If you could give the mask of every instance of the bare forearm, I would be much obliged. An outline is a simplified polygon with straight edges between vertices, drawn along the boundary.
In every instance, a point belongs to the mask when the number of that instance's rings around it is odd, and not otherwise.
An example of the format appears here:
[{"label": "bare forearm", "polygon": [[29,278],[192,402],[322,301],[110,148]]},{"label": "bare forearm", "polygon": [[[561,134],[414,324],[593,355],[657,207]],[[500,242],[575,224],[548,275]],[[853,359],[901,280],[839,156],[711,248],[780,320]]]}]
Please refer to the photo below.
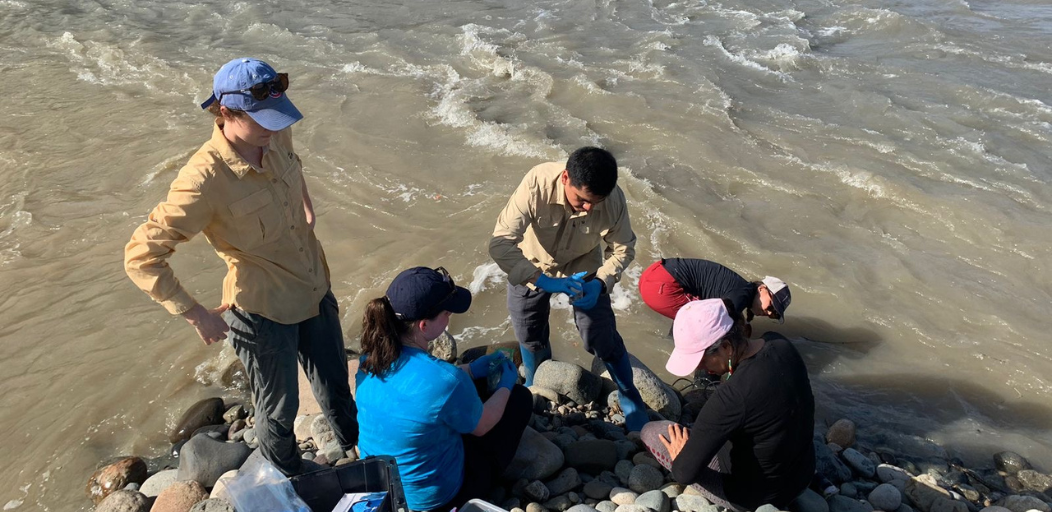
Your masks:
[{"label": "bare forearm", "polygon": [[472,435],[481,436],[489,432],[499,421],[503,416],[510,394],[510,390],[506,388],[500,388],[484,403],[482,416]]}]

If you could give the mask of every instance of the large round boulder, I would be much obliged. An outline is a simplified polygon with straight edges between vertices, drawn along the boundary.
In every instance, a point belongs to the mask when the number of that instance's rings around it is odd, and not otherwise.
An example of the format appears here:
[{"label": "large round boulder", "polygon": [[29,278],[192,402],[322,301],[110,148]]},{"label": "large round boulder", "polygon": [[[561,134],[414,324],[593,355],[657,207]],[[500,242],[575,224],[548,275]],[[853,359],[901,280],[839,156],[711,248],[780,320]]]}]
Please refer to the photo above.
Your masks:
[{"label": "large round boulder", "polygon": [[226,411],[222,398],[215,397],[202,400],[194,404],[184,412],[169,435],[169,441],[173,444],[189,439],[193,433],[201,427],[224,423],[223,415]]},{"label": "large round boulder", "polygon": [[570,399],[579,404],[585,404],[593,401],[597,398],[602,387],[601,379],[594,374],[575,364],[561,361],[548,360],[540,364],[536,370],[534,376],[533,385],[551,390]]}]

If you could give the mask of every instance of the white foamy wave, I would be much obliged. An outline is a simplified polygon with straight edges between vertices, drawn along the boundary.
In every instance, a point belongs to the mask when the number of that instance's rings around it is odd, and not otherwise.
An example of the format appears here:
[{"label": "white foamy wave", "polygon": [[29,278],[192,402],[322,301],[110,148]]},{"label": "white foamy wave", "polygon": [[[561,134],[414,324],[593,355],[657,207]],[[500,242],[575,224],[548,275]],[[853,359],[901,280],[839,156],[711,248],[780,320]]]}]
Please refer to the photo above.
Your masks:
[{"label": "white foamy wave", "polygon": [[792,79],[782,72],[773,70],[759,63],[749,59],[740,54],[729,51],[718,37],[709,34],[704,40],[704,44],[718,49],[728,59],[738,64],[776,77],[784,82]]},{"label": "white foamy wave", "polygon": [[23,210],[25,203],[26,191],[13,195],[10,200],[0,205],[0,240],[4,239],[12,234],[17,230],[30,225],[33,217],[31,213]]},{"label": "white foamy wave", "polygon": [[183,161],[186,162],[190,155],[185,153],[170,157],[166,159],[152,168],[147,173],[140,185],[141,186],[146,186],[152,183],[157,177],[163,173],[179,169]]},{"label": "white foamy wave", "polygon": [[1052,75],[1052,64],[1045,62],[1033,62],[1025,55],[991,55],[978,50],[974,50],[958,46],[953,44],[944,43],[935,45],[934,49],[950,54],[978,59],[989,63],[1002,65],[1009,68],[1030,70]]},{"label": "white foamy wave", "polygon": [[462,343],[482,338],[487,338],[487,345],[497,342],[494,338],[508,330],[510,326],[510,317],[497,326],[492,327],[474,326],[470,326],[465,328],[454,336],[458,343]]},{"label": "white foamy wave", "polygon": [[468,286],[469,291],[474,295],[493,287],[499,287],[506,283],[507,274],[494,262],[490,262],[478,266],[474,269],[472,281]]},{"label": "white foamy wave", "polygon": [[739,29],[751,29],[763,25],[759,15],[755,13],[747,11],[728,8],[721,4],[713,4],[709,9],[715,14],[726,19],[740,22]]},{"label": "white foamy wave", "polygon": [[370,68],[362,64],[358,61],[351,62],[353,63],[345,64],[341,69],[341,73],[352,74],[358,73],[367,74],[384,74],[379,70]]},{"label": "white foamy wave", "polygon": [[468,89],[477,83],[469,80],[460,80],[459,75],[443,83],[436,83],[432,96],[438,98],[438,103],[430,112],[439,124],[467,130],[467,142],[470,146],[491,148],[506,155],[542,158],[565,154],[551,139],[537,137],[526,125],[510,125],[480,120],[475,111],[468,106],[474,95]]},{"label": "white foamy wave", "polygon": [[177,73],[163,60],[147,54],[137,48],[137,44],[134,40],[124,47],[113,44],[88,40],[81,42],[71,32],[64,32],[62,36],[46,41],[48,47],[62,52],[70,61],[72,65],[70,70],[76,74],[79,80],[108,86],[121,85],[140,85],[152,90],[176,94],[186,94],[197,89],[197,84],[185,73]]},{"label": "white foamy wave", "polygon": [[[765,62],[781,71],[792,70],[799,69],[799,60],[804,57],[804,53],[794,46],[786,43],[780,43],[774,48],[765,52],[760,52],[754,53],[753,59],[759,61]],[[808,42],[804,41],[804,44],[809,48]]]},{"label": "white foamy wave", "polygon": [[966,156],[961,153],[969,153],[997,166],[1004,168],[1013,168],[1023,171],[1029,171],[1029,167],[1024,163],[1017,163],[1011,162],[998,155],[989,152],[986,147],[982,142],[970,141],[962,137],[959,137],[951,141],[939,141],[947,148],[949,152],[959,156]]},{"label": "white foamy wave", "polygon": [[481,34],[490,34],[505,33],[507,31],[471,24],[461,27],[462,33],[460,37],[462,45],[460,54],[470,58],[474,63],[495,76],[504,77],[514,77],[516,69],[516,64],[512,59],[501,56],[498,52],[500,47],[483,39]]},{"label": "white foamy wave", "polygon": [[834,37],[839,36],[848,32],[848,28],[841,26],[833,26],[829,27],[824,27],[817,30],[817,35],[821,37]]},{"label": "white foamy wave", "polygon": [[577,74],[572,80],[573,83],[583,88],[591,94],[604,95],[610,95],[612,93],[604,89],[583,74]]},{"label": "white foamy wave", "polygon": [[643,270],[642,266],[638,264],[634,264],[624,271],[620,282],[614,285],[610,295],[612,309],[619,311],[624,311],[628,310],[638,297],[636,290],[638,289],[638,282]]}]

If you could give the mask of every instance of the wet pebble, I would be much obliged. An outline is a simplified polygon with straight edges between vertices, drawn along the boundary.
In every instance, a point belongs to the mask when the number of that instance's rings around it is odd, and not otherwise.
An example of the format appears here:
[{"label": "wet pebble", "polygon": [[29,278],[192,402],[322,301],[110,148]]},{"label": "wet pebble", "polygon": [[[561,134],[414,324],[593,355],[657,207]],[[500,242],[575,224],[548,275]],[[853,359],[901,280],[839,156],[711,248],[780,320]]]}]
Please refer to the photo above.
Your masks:
[{"label": "wet pebble", "polygon": [[869,458],[852,448],[847,448],[840,455],[850,467],[858,474],[866,478],[872,478],[875,474],[876,465]]},{"label": "wet pebble", "polygon": [[994,462],[997,469],[1009,474],[1014,474],[1020,471],[1031,467],[1029,461],[1017,453],[1010,451],[1003,451],[994,455]]},{"label": "wet pebble", "polygon": [[223,418],[226,423],[230,424],[234,423],[234,421],[243,419],[247,417],[247,411],[242,404],[236,404],[227,409],[227,411],[223,414]]}]

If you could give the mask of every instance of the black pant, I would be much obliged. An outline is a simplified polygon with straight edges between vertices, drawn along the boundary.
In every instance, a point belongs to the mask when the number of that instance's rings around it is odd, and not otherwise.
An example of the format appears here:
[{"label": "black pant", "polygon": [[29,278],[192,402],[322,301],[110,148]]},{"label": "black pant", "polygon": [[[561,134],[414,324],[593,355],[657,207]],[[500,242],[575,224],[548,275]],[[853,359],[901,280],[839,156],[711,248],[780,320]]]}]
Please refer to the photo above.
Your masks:
[{"label": "black pant", "polygon": [[231,329],[229,337],[239,357],[244,364],[256,405],[256,431],[262,454],[287,476],[300,472],[302,461],[293,431],[294,421],[299,407],[297,363],[302,366],[311,384],[314,395],[343,449],[347,451],[357,444],[359,430],[356,418],[357,410],[350,393],[347,363],[337,301],[330,290],[320,302],[319,315],[297,324],[280,324],[259,315],[232,308],[223,315]]},{"label": "black pant", "polygon": [[[532,353],[550,346],[550,334],[549,319],[551,294],[522,285],[509,285],[507,302],[513,328],[518,342],[524,346]],[[613,362],[619,360],[626,352],[624,341],[618,332],[609,294],[604,292],[599,297],[594,307],[587,310],[574,308],[575,323],[580,333],[586,350],[605,362]]]},{"label": "black pant", "polygon": [[496,425],[482,437],[466,434],[462,436],[465,451],[464,464],[464,472],[461,488],[455,497],[447,503],[431,510],[444,512],[463,506],[468,500],[488,497],[493,486],[513,460],[522,436],[532,414],[533,399],[530,390],[520,385],[515,385],[512,389],[503,415]]}]

